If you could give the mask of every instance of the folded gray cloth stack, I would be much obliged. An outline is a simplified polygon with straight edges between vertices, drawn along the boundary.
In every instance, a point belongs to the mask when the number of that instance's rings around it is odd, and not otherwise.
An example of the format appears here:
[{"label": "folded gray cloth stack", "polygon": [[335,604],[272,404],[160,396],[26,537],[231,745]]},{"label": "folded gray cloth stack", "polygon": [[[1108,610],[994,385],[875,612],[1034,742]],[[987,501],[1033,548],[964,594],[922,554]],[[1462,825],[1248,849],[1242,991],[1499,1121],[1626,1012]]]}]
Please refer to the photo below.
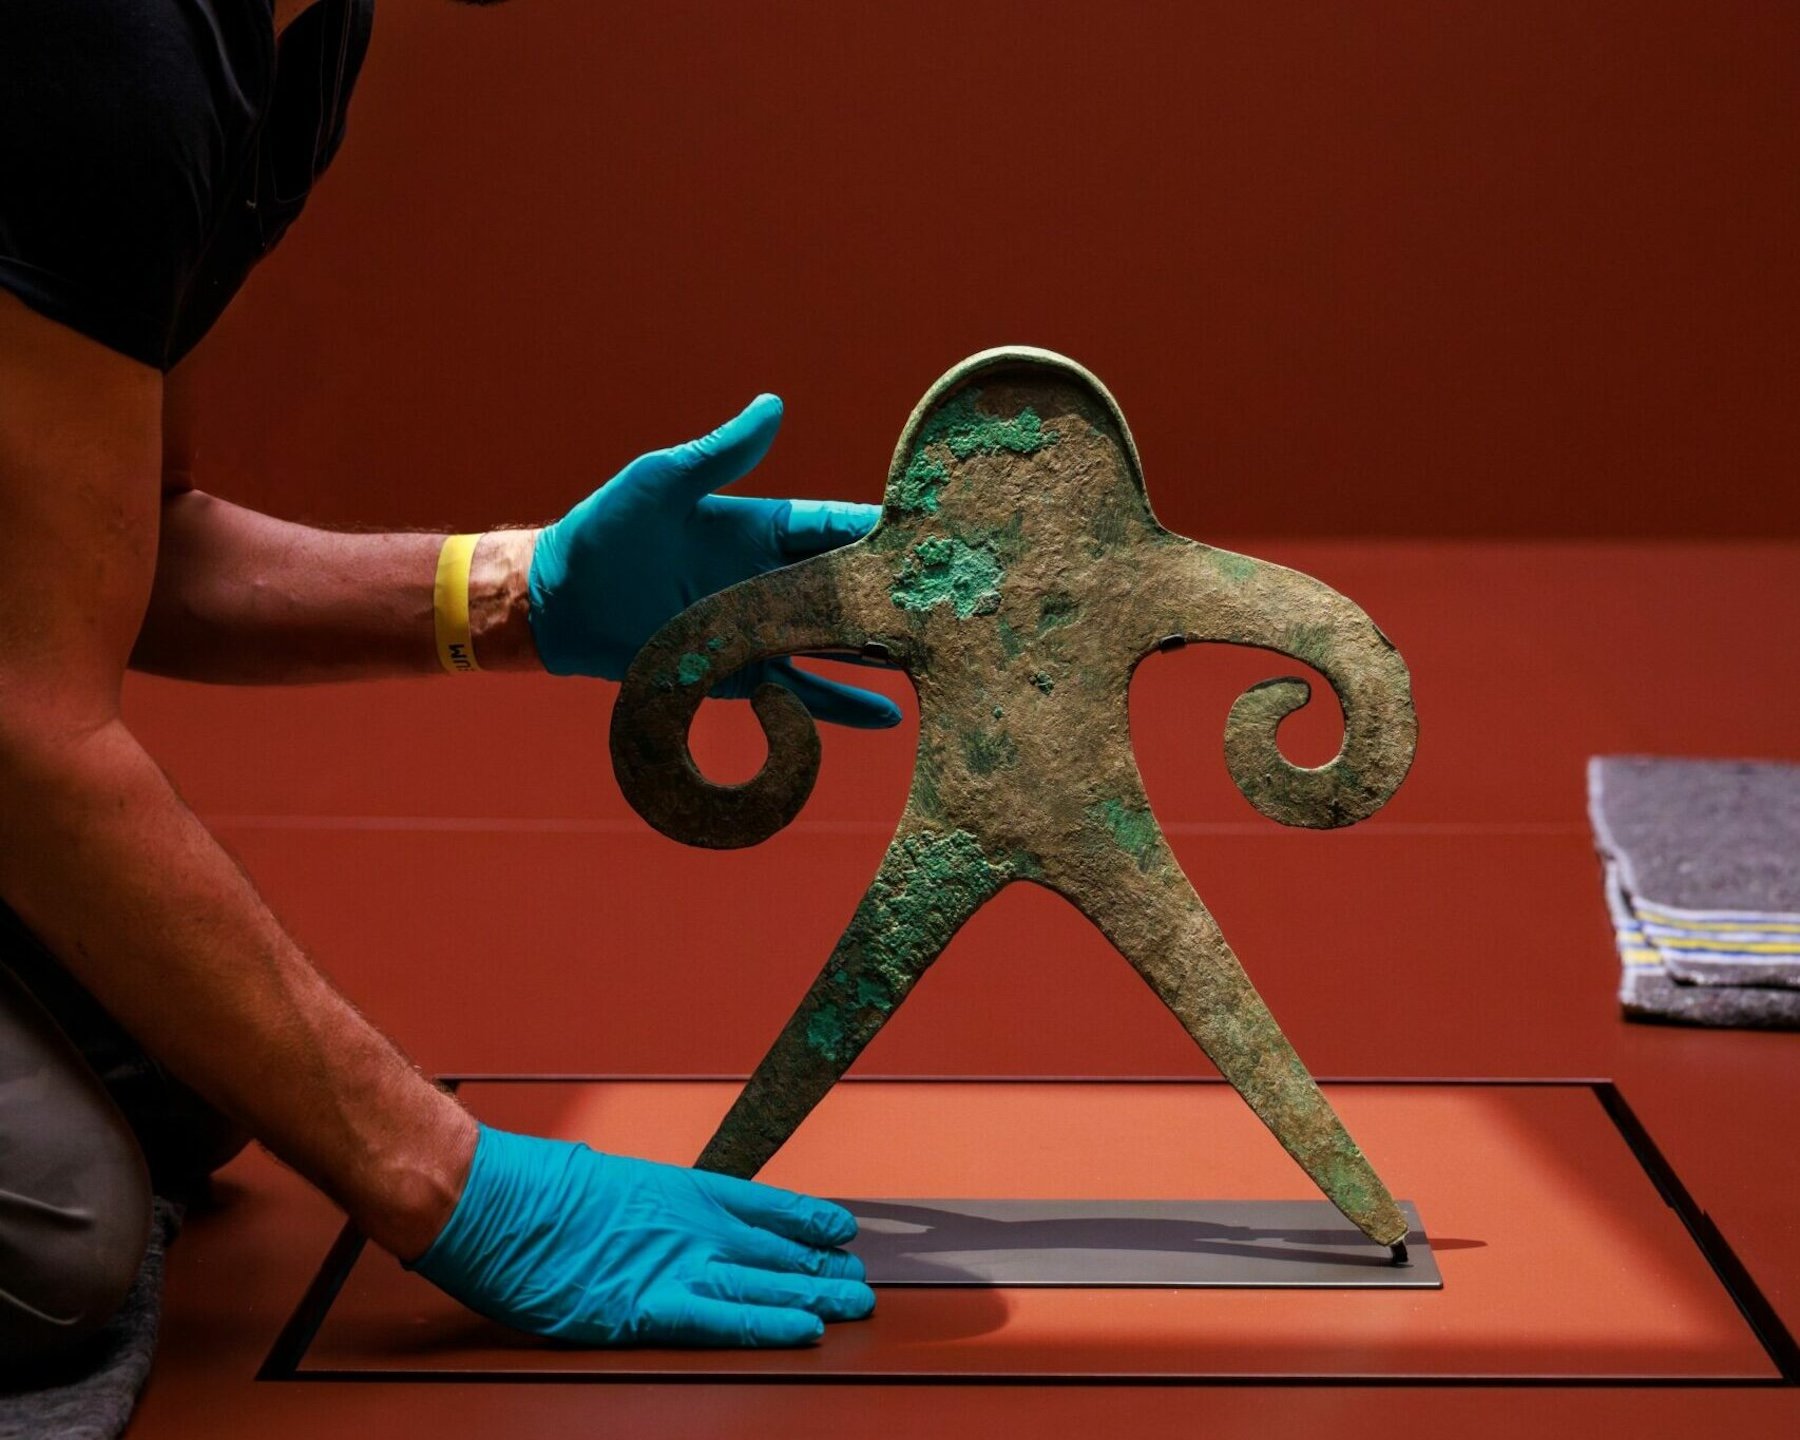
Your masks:
[{"label": "folded gray cloth stack", "polygon": [[1641,757],[1597,757],[1589,765],[1590,815],[1605,866],[1605,887],[1623,967],[1620,997],[1627,1017],[1715,1026],[1800,1029],[1800,765],[1765,762],[1681,760]]},{"label": "folded gray cloth stack", "polygon": [[150,1369],[160,1321],[165,1249],[182,1223],[183,1207],[159,1197],[155,1200],[149,1245],[136,1279],[119,1312],[57,1374],[25,1376],[0,1372],[0,1440],[114,1440],[124,1432]]}]

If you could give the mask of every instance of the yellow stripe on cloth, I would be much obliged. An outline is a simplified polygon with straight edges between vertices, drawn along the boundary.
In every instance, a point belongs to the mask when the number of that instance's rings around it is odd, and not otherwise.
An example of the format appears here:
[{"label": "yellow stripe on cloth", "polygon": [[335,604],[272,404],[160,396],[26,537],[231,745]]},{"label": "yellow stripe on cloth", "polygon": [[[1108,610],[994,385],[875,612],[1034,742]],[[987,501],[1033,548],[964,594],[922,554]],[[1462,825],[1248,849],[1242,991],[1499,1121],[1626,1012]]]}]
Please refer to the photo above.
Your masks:
[{"label": "yellow stripe on cloth", "polygon": [[1800,934],[1800,923],[1761,919],[1747,912],[1740,917],[1729,920],[1700,920],[1680,918],[1645,904],[1633,903],[1633,910],[1640,920],[1671,928],[1718,933],[1733,933],[1745,931],[1759,931]]},{"label": "yellow stripe on cloth", "polygon": [[1687,949],[1760,955],[1800,955],[1800,944],[1780,942],[1721,941],[1711,939],[1654,937],[1653,944],[1660,949]]},{"label": "yellow stripe on cloth", "polygon": [[434,623],[438,655],[443,668],[450,673],[468,673],[480,670],[474,654],[469,615],[469,582],[473,553],[481,537],[477,534],[447,536],[440,553],[434,587]]}]

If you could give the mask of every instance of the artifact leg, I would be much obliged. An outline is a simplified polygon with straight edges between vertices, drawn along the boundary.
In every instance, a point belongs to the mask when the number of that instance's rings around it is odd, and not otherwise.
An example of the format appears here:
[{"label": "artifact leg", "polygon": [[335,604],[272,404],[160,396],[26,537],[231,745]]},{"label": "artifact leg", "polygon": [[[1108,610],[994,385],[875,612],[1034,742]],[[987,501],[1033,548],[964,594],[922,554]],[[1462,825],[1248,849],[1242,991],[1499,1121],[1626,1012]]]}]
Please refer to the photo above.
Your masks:
[{"label": "artifact leg", "polygon": [[1386,1188],[1310,1076],[1159,834],[1154,843],[1091,872],[1081,894],[1069,897],[1094,920],[1326,1196],[1373,1241],[1390,1247],[1403,1260],[1407,1222]]},{"label": "artifact leg", "polygon": [[907,818],[832,955],[696,1162],[699,1168],[751,1178],[784,1143],[854,1061],[965,921],[1012,877],[1005,865],[991,862],[973,836],[964,831],[921,828]]}]

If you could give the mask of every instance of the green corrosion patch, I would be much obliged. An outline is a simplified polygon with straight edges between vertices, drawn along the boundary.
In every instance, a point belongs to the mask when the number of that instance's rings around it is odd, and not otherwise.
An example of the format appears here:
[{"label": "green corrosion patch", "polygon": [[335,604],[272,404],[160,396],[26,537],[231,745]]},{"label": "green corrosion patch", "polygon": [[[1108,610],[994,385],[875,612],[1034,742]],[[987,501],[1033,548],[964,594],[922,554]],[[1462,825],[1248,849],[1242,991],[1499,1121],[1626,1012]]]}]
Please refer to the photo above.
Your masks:
[{"label": "green corrosion patch", "polygon": [[1025,647],[1026,642],[1005,618],[997,620],[997,628],[1004,660],[1009,663],[1018,657]]},{"label": "green corrosion patch", "polygon": [[1375,1208],[1377,1202],[1375,1193],[1367,1183],[1367,1177],[1372,1173],[1362,1152],[1352,1143],[1347,1154],[1334,1149],[1327,1157],[1324,1164],[1325,1178],[1321,1188],[1344,1212],[1352,1214],[1366,1214]]},{"label": "green corrosion patch", "polygon": [[984,547],[973,546],[956,537],[930,537],[918,543],[889,596],[896,606],[922,613],[940,604],[949,605],[960,620],[979,614],[991,614],[998,608],[1004,569],[996,554]]},{"label": "green corrosion patch", "polygon": [[677,664],[676,675],[681,685],[693,685],[704,677],[711,668],[711,660],[704,654],[697,652],[689,652],[682,655]]},{"label": "green corrosion patch", "polygon": [[935,513],[939,507],[939,492],[950,477],[947,468],[920,450],[916,450],[908,466],[891,488],[890,497],[895,505],[902,510],[920,513]]},{"label": "green corrosion patch", "polygon": [[945,811],[938,788],[938,779],[935,763],[928,763],[922,758],[915,772],[910,801],[911,807],[934,819],[941,819]]},{"label": "green corrosion patch", "polygon": [[1014,878],[1040,880],[1045,872],[1036,854],[1026,850],[1016,850],[1009,856],[1008,866]]},{"label": "green corrosion patch", "polygon": [[843,1053],[848,1037],[846,1030],[846,1017],[842,1009],[834,1005],[826,1004],[817,1009],[809,1019],[806,1030],[806,1039],[809,1047],[835,1060]]},{"label": "green corrosion patch", "polygon": [[1018,753],[1015,743],[1004,731],[976,731],[963,734],[962,741],[964,756],[969,769],[975,774],[986,776],[1000,769],[1009,768],[1018,762]]},{"label": "green corrosion patch", "polygon": [[1042,669],[1034,672],[1030,678],[1032,683],[1038,690],[1047,695],[1053,691],[1055,686],[1054,679]]},{"label": "green corrosion patch", "polygon": [[842,958],[827,975],[825,990],[805,1026],[806,1044],[834,1064],[851,1058],[949,941],[958,924],[1015,876],[1010,860],[993,863],[970,832],[954,829],[946,832],[915,832],[904,837],[876,877],[845,938]]},{"label": "green corrosion patch", "polygon": [[891,1011],[899,1001],[892,985],[886,976],[879,973],[865,973],[858,976],[853,989],[853,1001],[855,1005],[873,1009],[885,1014]]},{"label": "green corrosion patch", "polygon": [[721,636],[716,636],[706,640],[705,649],[709,652],[715,653],[724,647],[727,642],[725,638]]},{"label": "green corrosion patch", "polygon": [[1088,817],[1103,826],[1117,844],[1136,860],[1141,871],[1148,871],[1161,855],[1157,822],[1148,808],[1129,804],[1117,799],[1109,799],[1087,809]]},{"label": "green corrosion patch", "polygon": [[1213,550],[1209,553],[1213,564],[1226,579],[1235,584],[1247,583],[1255,574],[1258,562],[1248,557],[1224,550]]},{"label": "green corrosion patch", "polygon": [[1056,628],[1074,624],[1080,616],[1079,602],[1067,592],[1053,592],[1043,597],[1036,627],[1037,633],[1041,636]]},{"label": "green corrosion patch", "polygon": [[1028,406],[1011,418],[992,416],[975,408],[981,391],[971,388],[963,391],[937,410],[919,432],[919,446],[942,442],[957,460],[1004,451],[1028,456],[1057,443],[1060,437],[1057,431],[1045,426],[1036,411]]}]

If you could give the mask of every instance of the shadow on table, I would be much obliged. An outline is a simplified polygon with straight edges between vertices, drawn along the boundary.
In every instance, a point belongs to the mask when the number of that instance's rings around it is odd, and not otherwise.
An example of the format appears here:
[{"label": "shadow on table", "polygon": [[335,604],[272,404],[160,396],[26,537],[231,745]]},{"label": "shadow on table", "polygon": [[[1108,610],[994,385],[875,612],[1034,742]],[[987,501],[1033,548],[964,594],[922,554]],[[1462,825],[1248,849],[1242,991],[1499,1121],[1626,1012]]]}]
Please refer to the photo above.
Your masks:
[{"label": "shadow on table", "polygon": [[[1154,1252],[1174,1257],[1208,1255],[1263,1264],[1386,1270],[1393,1264],[1387,1252],[1349,1230],[1242,1225],[1193,1219],[1140,1216],[1068,1216],[1007,1219],[936,1206],[874,1201],[847,1202],[865,1225],[853,1247],[875,1276],[903,1274],[909,1283],[930,1284],[932,1271],[940,1272],[946,1285],[991,1283],[992,1264],[1013,1272],[1022,1257],[1063,1253]],[[1436,1251],[1485,1247],[1481,1240],[1433,1238],[1429,1245]],[[1411,1246],[1424,1246],[1427,1237],[1415,1230],[1407,1237]],[[866,1222],[891,1222],[897,1229]]]}]

